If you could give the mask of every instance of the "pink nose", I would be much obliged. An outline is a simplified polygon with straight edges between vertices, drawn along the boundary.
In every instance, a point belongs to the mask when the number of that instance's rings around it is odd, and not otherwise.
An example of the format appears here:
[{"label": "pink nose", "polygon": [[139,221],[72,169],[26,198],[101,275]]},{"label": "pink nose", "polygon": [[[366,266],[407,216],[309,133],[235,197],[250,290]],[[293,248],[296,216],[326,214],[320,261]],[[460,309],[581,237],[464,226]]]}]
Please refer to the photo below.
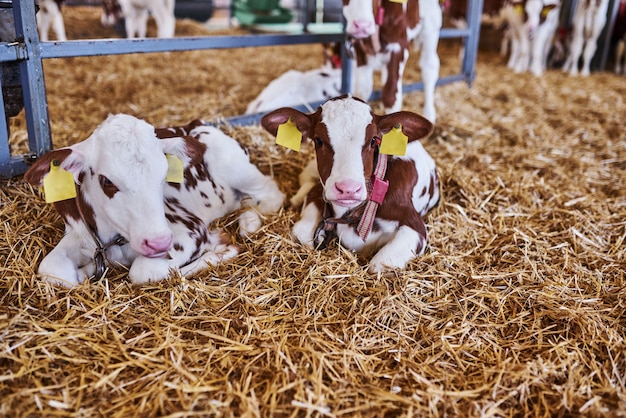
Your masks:
[{"label": "pink nose", "polygon": [[362,183],[352,180],[346,180],[339,182],[335,183],[334,187],[337,194],[337,198],[341,200],[350,199],[360,199],[360,193],[362,189]]},{"label": "pink nose", "polygon": [[369,20],[353,20],[351,27],[348,31],[348,33],[358,38],[366,37],[372,35],[375,31],[375,25],[373,21]]},{"label": "pink nose", "polygon": [[149,239],[145,239],[142,243],[142,251],[145,256],[150,257],[157,257],[162,255],[168,252],[172,245],[173,239],[172,234],[169,234]]}]

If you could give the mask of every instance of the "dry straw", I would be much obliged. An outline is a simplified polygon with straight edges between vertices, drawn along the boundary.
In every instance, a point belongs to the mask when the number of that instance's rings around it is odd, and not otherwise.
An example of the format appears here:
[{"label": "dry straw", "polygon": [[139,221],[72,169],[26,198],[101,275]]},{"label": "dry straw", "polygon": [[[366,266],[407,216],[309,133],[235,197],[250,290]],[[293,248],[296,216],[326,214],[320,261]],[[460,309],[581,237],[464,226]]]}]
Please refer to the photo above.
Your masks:
[{"label": "dry straw", "polygon": [[[424,144],[437,161],[442,180],[442,203],[428,216],[429,250],[404,270],[382,275],[366,274],[365,261],[335,244],[318,253],[293,242],[289,230],[299,214],[288,206],[250,238],[236,238],[243,251],[236,259],[186,279],[178,277],[139,288],[130,285],[123,269],[109,271],[104,280],[68,290],[47,285],[35,277],[37,265],[63,234],[63,222],[20,177],[2,182],[0,206],[3,249],[0,255],[0,414],[8,416],[126,417],[135,416],[313,417],[532,416],[625,416],[626,407],[626,283],[625,278],[626,198],[626,79],[603,71],[581,80],[551,69],[543,78],[512,74],[494,52],[481,51],[474,85],[456,84],[439,87],[436,96],[439,115],[436,131]],[[229,51],[208,51],[54,60],[44,63],[54,144],[58,147],[82,140],[110,113],[129,112],[159,126],[201,117],[211,121],[240,113],[268,81],[289,68],[308,69],[321,64],[312,47],[276,47]],[[250,149],[251,158],[289,194],[296,190],[297,175],[311,152],[308,146],[300,155],[277,147],[259,127],[224,128]],[[64,8],[70,38],[115,36],[99,28],[97,8]],[[458,70],[458,44],[441,42],[442,74]],[[12,145],[16,151],[24,147],[24,119],[12,120]],[[178,35],[207,33],[194,22],[178,21]],[[421,110],[421,92],[406,95],[405,109]],[[419,80],[415,53],[408,67],[408,80]],[[235,234],[234,216],[218,222]]]}]

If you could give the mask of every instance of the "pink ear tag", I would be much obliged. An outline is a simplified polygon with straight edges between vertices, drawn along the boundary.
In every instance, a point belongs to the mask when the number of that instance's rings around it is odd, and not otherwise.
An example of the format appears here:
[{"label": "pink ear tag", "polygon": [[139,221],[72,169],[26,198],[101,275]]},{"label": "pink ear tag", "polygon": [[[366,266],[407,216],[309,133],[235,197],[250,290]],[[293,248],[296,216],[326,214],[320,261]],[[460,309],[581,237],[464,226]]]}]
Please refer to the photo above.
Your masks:
[{"label": "pink ear tag", "polygon": [[403,156],[406,154],[406,150],[408,142],[408,138],[402,131],[402,127],[399,123],[397,126],[392,128],[389,132],[383,135],[382,140],[379,151],[382,154],[394,155]]},{"label": "pink ear tag", "polygon": [[43,180],[43,186],[46,203],[52,203],[77,197],[76,196],[76,189],[73,175],[69,172],[60,167],[59,162],[55,160],[50,163],[50,171]]},{"label": "pink ear tag", "polygon": [[377,12],[375,21],[376,25],[381,26],[383,22],[384,14],[384,9],[383,7],[379,7]]},{"label": "pink ear tag", "polygon": [[298,129],[295,123],[289,117],[288,121],[278,126],[276,137],[276,144],[286,147],[295,151],[299,153],[300,149],[302,140],[302,133]]},{"label": "pink ear tag", "polygon": [[166,181],[170,183],[183,183],[184,179],[184,174],[183,163],[181,159],[174,155],[170,154],[166,154],[166,158],[168,163],[168,171],[166,177]]}]

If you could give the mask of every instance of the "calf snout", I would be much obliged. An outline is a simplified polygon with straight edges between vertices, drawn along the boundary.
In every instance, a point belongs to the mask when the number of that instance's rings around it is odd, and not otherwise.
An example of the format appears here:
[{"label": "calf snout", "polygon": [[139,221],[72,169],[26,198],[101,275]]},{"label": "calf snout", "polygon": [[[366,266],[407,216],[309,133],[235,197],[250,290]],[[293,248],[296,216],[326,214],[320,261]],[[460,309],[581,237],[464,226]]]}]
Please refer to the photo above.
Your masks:
[{"label": "calf snout", "polygon": [[356,38],[366,38],[373,35],[376,31],[375,22],[371,20],[367,19],[355,19],[347,30],[347,33]]},{"label": "calf snout", "polygon": [[350,205],[357,203],[363,200],[365,196],[363,183],[355,180],[342,180],[344,181],[335,182],[333,188],[332,199],[328,199],[340,204],[344,203]]},{"label": "calf snout", "polygon": [[172,245],[173,241],[173,234],[169,234],[143,240],[141,247],[142,253],[144,256],[152,258],[160,257],[166,254],[170,249]]}]

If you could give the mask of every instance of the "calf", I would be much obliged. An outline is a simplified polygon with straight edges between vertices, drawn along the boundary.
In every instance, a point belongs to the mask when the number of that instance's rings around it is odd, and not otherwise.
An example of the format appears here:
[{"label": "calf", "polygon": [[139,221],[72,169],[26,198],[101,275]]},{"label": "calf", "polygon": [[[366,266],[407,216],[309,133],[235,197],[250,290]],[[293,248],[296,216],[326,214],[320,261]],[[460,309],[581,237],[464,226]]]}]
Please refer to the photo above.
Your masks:
[{"label": "calf", "polygon": [[157,37],[162,38],[172,38],[175,33],[175,17],[174,12],[175,0],[103,0],[103,13],[101,19],[101,23],[105,26],[113,26],[117,24],[120,18],[124,20],[125,33],[127,38],[146,38],[148,20],[150,15],[154,17],[157,27]]},{"label": "calf", "polygon": [[578,75],[580,55],[583,54],[583,59],[582,68],[580,74],[587,77],[590,73],[590,64],[597,48],[597,41],[606,23],[609,0],[578,0],[573,18],[572,39],[570,45],[570,51],[568,57],[563,66],[563,71],[569,71],[569,74],[573,76]]},{"label": "calf", "polygon": [[[313,247],[324,246],[335,233],[343,246],[367,256],[373,254],[369,267],[370,272],[379,272],[389,268],[404,268],[408,262],[425,251],[428,233],[422,217],[439,201],[438,178],[434,161],[417,140],[426,137],[432,132],[433,126],[427,119],[412,112],[402,111],[381,116],[374,114],[368,104],[359,99],[346,95],[326,101],[313,114],[305,114],[290,108],[281,108],[267,114],[261,120],[263,127],[278,138],[284,133],[283,127],[293,123],[303,138],[311,138],[315,144],[316,159],[307,166],[300,177],[301,189],[290,203],[298,205],[304,200],[301,219],[294,225],[293,232],[296,238],[305,245]],[[401,132],[407,136],[406,156],[387,156],[383,148],[393,144],[395,135]]]},{"label": "calf", "polygon": [[67,39],[65,29],[63,16],[61,12],[61,7],[64,0],[41,0],[39,4],[40,8],[36,15],[37,24],[41,41],[48,41],[50,28],[52,28],[56,36],[56,39],[60,41],[66,41]]},{"label": "calf", "polygon": [[[207,226],[216,219],[241,208],[245,209],[239,217],[240,234],[244,235],[257,230],[261,225],[260,214],[269,214],[281,208],[284,197],[272,179],[262,174],[249,160],[247,155],[237,142],[214,127],[206,126],[197,121],[185,127],[155,130],[150,124],[129,115],[118,114],[109,117],[85,140],[69,147],[51,151],[38,160],[25,174],[25,180],[32,185],[44,184],[47,200],[49,193],[44,178],[62,168],[71,174],[64,173],[76,188],[75,197],[62,196],[53,204],[65,221],[66,234],[39,265],[39,274],[47,280],[71,287],[92,276],[102,277],[107,259],[111,265],[129,266],[129,279],[136,284],[165,279],[173,270],[185,277],[211,264],[234,257],[239,251],[222,231],[210,231]],[[178,164],[180,171],[172,178],[166,177]]]},{"label": "calf", "polygon": [[281,107],[320,102],[341,94],[341,68],[323,68],[311,70],[305,72],[294,70],[289,70],[268,84],[261,92],[248,106],[246,110],[246,114],[251,114],[269,111]]},{"label": "calf", "polygon": [[528,71],[539,77],[546,68],[547,57],[551,43],[559,23],[560,0],[507,0],[502,10],[502,15],[509,25],[511,32],[511,51],[509,60],[507,65],[517,73]]},{"label": "calf", "polygon": [[404,68],[409,55],[409,44],[413,39],[417,48],[421,48],[420,65],[424,86],[425,101],[423,113],[433,124],[436,118],[434,94],[439,72],[440,62],[437,52],[440,29],[442,25],[442,12],[438,0],[407,0],[403,3],[386,0],[343,0],[343,14],[346,20],[346,32],[352,43],[357,66],[354,72],[354,85],[351,90],[358,97],[368,100],[373,90],[373,71],[381,71],[383,85],[382,92],[382,100],[386,113],[399,111],[402,107],[402,84]]}]

